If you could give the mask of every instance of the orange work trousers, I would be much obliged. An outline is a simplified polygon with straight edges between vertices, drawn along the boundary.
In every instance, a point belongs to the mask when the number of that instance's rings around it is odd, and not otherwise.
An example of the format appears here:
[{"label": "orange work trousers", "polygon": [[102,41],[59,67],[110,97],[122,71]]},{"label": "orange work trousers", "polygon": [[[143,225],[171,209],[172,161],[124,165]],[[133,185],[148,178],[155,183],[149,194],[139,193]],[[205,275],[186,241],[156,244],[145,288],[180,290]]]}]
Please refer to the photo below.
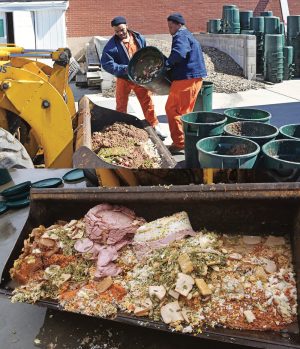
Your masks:
[{"label": "orange work trousers", "polygon": [[143,111],[145,118],[149,123],[153,127],[158,124],[158,120],[154,108],[154,104],[151,97],[152,95],[150,91],[125,79],[117,78],[116,85],[116,110],[120,112],[127,113],[127,108],[129,95],[132,89],[134,91],[139,101]]},{"label": "orange work trousers", "polygon": [[184,134],[182,122],[180,118],[183,115],[193,111],[194,106],[199,92],[201,88],[203,83],[202,78],[193,78],[195,79],[177,80],[172,82],[168,99],[167,100],[165,109],[167,114],[171,137],[175,146],[179,148],[184,148]]}]

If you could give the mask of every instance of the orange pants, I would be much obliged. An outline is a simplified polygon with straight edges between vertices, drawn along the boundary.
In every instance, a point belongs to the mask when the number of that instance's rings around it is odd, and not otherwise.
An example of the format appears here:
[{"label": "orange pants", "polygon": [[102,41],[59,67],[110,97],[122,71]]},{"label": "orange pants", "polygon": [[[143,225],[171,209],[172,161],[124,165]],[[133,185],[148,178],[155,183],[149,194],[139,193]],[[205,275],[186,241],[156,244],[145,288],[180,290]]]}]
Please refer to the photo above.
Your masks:
[{"label": "orange pants", "polygon": [[141,86],[137,85],[132,82],[121,78],[117,78],[116,85],[116,110],[120,112],[127,113],[127,108],[129,95],[132,89],[134,91],[139,101],[143,111],[145,119],[146,119],[152,127],[158,124],[158,120],[154,109],[154,105],[151,96],[152,96],[151,92]]},{"label": "orange pants", "polygon": [[168,119],[169,126],[172,140],[174,145],[179,148],[184,148],[184,135],[182,123],[181,119],[180,119],[182,115],[192,112],[199,92],[202,86],[202,78],[195,78],[193,79],[181,80],[177,80],[172,82],[168,99],[165,108]]}]

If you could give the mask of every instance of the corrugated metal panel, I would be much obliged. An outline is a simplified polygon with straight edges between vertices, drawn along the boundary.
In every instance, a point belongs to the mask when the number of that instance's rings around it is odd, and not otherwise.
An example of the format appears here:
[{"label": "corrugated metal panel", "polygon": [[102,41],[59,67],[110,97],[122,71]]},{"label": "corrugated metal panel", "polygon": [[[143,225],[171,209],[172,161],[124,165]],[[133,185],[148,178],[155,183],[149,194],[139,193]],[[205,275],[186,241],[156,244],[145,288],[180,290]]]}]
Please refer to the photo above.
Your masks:
[{"label": "corrugated metal panel", "polygon": [[66,45],[65,12],[61,10],[50,10],[46,11],[35,11],[36,25],[36,48],[41,49],[51,49],[55,50],[60,47],[65,47]]}]

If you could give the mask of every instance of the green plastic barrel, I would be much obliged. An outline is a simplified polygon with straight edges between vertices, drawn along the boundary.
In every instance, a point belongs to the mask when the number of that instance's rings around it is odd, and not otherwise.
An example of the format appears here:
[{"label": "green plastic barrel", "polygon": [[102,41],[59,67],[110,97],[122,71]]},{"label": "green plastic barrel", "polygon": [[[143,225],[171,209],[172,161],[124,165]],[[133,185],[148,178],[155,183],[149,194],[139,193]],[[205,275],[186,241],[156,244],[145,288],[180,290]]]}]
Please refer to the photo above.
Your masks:
[{"label": "green plastic barrel", "polygon": [[264,79],[271,82],[276,83],[283,81],[284,66],[283,45],[282,34],[265,34],[264,55]]},{"label": "green plastic barrel", "polygon": [[213,83],[208,81],[203,81],[203,83],[201,89],[198,94],[195,105],[193,111],[203,111],[210,112],[212,111],[212,107],[213,87]]},{"label": "green plastic barrel", "polygon": [[295,74],[295,77],[300,77],[300,34],[298,34],[296,38],[293,40],[294,54]]},{"label": "green plastic barrel", "polygon": [[293,53],[293,46],[285,46],[283,50],[284,56],[284,69],[283,80],[287,80],[291,79],[294,75]]},{"label": "green plastic barrel", "polygon": [[282,139],[278,140],[274,140],[267,143],[262,147],[262,151],[264,160],[264,167],[270,169],[283,169],[300,168],[300,140],[288,139]]},{"label": "green plastic barrel", "polygon": [[264,25],[265,17],[261,16],[256,16],[251,18],[250,19],[250,29],[254,30],[257,33],[264,33]]},{"label": "green plastic barrel", "polygon": [[275,126],[268,124],[258,122],[248,121],[239,121],[232,123],[228,124],[224,127],[224,131],[226,135],[239,137],[243,137],[251,140],[257,143],[261,146],[266,143],[273,139],[275,139],[279,132],[279,130]]},{"label": "green plastic barrel", "polygon": [[229,4],[231,5],[223,5],[222,12],[222,17],[224,20],[225,16],[225,11],[229,9],[233,9],[237,8],[237,6],[233,4]]},{"label": "green plastic barrel", "polygon": [[294,15],[292,16],[287,16],[287,32],[288,44],[291,45],[291,40],[297,36],[300,31],[300,15]]},{"label": "green plastic barrel", "polygon": [[225,9],[224,11],[223,24],[223,33],[228,34],[239,34],[240,32],[240,20],[239,9],[237,8],[231,8],[229,9]]},{"label": "green plastic barrel", "polygon": [[221,31],[221,19],[210,19],[209,22],[209,33],[220,33]]},{"label": "green plastic barrel", "polygon": [[250,169],[254,167],[258,155],[260,151],[260,148],[258,144],[245,138],[226,136],[216,136],[214,137],[210,137],[199,140],[196,145],[198,152],[198,157],[201,168],[209,168],[232,169]]},{"label": "green plastic barrel", "polygon": [[185,164],[187,168],[199,168],[200,166],[198,159],[198,152],[196,147],[196,143],[201,139],[206,137],[220,135],[223,133],[224,126],[226,122],[227,118],[223,115],[219,113],[209,112],[193,112],[188,114],[183,115],[181,118],[183,125],[185,141]]},{"label": "green plastic barrel", "polygon": [[0,169],[0,185],[6,184],[7,183],[11,181],[12,179],[10,174],[8,170],[9,169]]},{"label": "green plastic barrel", "polygon": [[147,46],[137,51],[132,57],[129,62],[128,67],[128,76],[130,80],[136,84],[141,86],[159,95],[168,95],[169,93],[171,83],[165,68],[165,58],[161,51],[157,48],[152,46]]},{"label": "green plastic barrel", "polygon": [[261,16],[266,17],[273,16],[273,12],[271,11],[264,11],[260,13]]},{"label": "green plastic barrel", "polygon": [[244,30],[250,30],[250,18],[254,17],[253,16],[253,11],[249,10],[247,11],[240,11],[240,25],[241,31]]},{"label": "green plastic barrel", "polygon": [[265,17],[265,22],[264,20],[265,26],[265,34],[280,34],[280,21],[279,17],[271,16],[267,17]]},{"label": "green plastic barrel", "polygon": [[280,22],[280,29],[279,34],[281,34],[285,35],[285,27],[283,22]]},{"label": "green plastic barrel", "polygon": [[270,113],[264,110],[248,108],[231,108],[226,110],[225,109],[224,114],[227,118],[227,123],[230,123],[238,121],[250,121],[266,123],[270,124],[271,115]]},{"label": "green plastic barrel", "polygon": [[290,124],[279,127],[279,130],[281,138],[292,139],[300,140],[300,124]]}]

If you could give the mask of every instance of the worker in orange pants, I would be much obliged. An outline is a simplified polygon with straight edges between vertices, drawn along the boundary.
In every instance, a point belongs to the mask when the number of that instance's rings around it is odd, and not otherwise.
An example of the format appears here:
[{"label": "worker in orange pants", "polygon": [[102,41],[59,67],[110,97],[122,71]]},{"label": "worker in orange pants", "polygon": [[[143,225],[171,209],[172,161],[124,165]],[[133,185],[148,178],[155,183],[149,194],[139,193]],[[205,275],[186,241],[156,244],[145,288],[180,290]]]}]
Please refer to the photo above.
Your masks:
[{"label": "worker in orange pants", "polygon": [[151,92],[144,88],[128,80],[118,78],[116,82],[116,110],[120,112],[127,113],[127,108],[129,95],[132,89],[134,91],[139,101],[143,111],[146,120],[154,127],[158,124],[158,121],[155,113],[154,106],[151,96]]},{"label": "worker in orange pants", "polygon": [[182,115],[192,112],[194,108],[198,94],[201,88],[203,83],[202,78],[193,78],[195,79],[181,80],[173,81],[171,85],[169,96],[165,107],[169,125],[172,141],[173,139],[173,147],[172,148],[180,150],[184,148],[184,135],[182,123],[181,118]]},{"label": "worker in orange pants", "polygon": [[144,88],[135,84],[129,80],[128,73],[128,64],[133,55],[140,49],[146,47],[146,43],[145,39],[141,34],[129,29],[128,28],[126,19],[122,16],[116,16],[111,22],[114,32],[114,34],[107,43],[103,49],[101,60],[102,68],[117,78],[116,85],[116,111],[127,113],[127,108],[129,95],[132,90],[134,91],[141,105],[145,118],[154,129],[159,137],[163,139],[167,137],[167,135],[160,125],[154,110],[154,105],[151,96],[151,92]]},{"label": "worker in orange pants", "polygon": [[166,112],[168,119],[171,136],[173,142],[169,148],[170,152],[174,154],[184,149],[184,136],[183,127],[181,119],[182,115],[192,112],[199,92],[202,86],[202,78],[207,76],[204,59],[201,47],[198,41],[194,38],[192,34],[185,26],[185,21],[183,17],[180,13],[173,13],[167,18],[169,31],[172,36],[172,47],[170,55],[166,61],[166,68],[170,70],[170,74],[172,82],[168,99],[166,105]]}]

